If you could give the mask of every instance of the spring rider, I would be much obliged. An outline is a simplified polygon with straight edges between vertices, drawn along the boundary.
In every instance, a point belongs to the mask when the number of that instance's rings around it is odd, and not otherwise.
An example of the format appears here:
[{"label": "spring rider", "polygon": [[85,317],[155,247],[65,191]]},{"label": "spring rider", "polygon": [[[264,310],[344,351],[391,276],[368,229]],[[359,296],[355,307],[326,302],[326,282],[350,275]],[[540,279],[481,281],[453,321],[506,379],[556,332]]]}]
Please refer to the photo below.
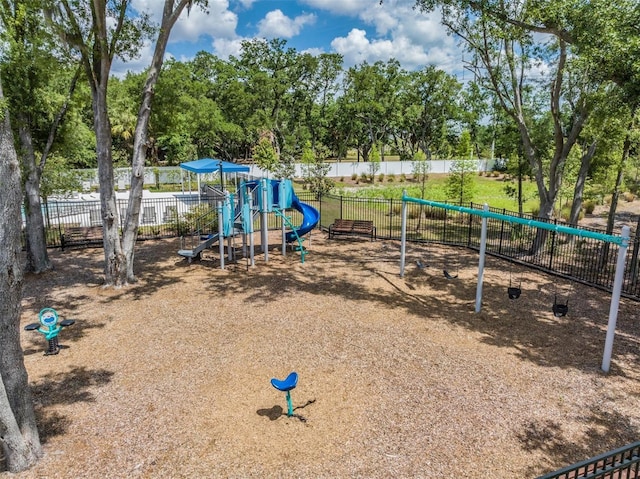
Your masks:
[{"label": "spring rider", "polygon": [[58,340],[58,335],[63,327],[69,326],[75,323],[75,320],[68,319],[58,322],[58,313],[52,308],[43,308],[39,314],[39,323],[32,323],[27,325],[24,329],[28,331],[36,330],[42,334],[48,342],[48,348],[44,355],[54,355],[59,353],[60,347]]},{"label": "spring rider", "polygon": [[296,387],[298,379],[298,375],[296,372],[292,372],[283,380],[279,380],[275,378],[271,378],[271,383],[273,387],[280,391],[286,392],[286,398],[288,411],[287,412],[288,417],[293,417],[293,407],[291,398],[290,391]]}]

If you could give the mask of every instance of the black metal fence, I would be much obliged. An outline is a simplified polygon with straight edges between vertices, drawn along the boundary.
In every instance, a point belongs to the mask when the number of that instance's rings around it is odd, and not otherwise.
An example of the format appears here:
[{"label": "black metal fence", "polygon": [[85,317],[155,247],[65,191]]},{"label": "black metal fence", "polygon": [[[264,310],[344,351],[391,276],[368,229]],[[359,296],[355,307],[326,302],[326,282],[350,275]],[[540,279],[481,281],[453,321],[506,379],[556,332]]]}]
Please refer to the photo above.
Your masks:
[{"label": "black metal fence", "polygon": [[587,460],[539,477],[538,479],[636,479],[640,477],[640,441],[634,443]]},{"label": "black metal fence", "polygon": [[[613,284],[618,248],[614,245],[595,240],[489,218],[486,253],[609,291]],[[215,203],[203,201],[196,196],[176,194],[165,198],[142,198],[139,240],[172,237],[185,237],[203,229],[202,222],[206,220],[208,228],[216,230],[217,215],[211,213]],[[480,250],[481,218],[471,214],[413,203],[407,203],[407,240],[415,242],[426,242],[463,247]],[[378,238],[399,240],[401,236],[401,221],[402,201],[398,199],[355,198],[327,195],[318,200],[310,191],[298,194],[300,200],[313,206],[320,211],[320,228],[327,230],[336,218],[373,221]],[[44,209],[49,247],[60,247],[65,229],[81,226],[98,226],[102,224],[99,201],[80,201],[49,202]],[[623,296],[640,301],[640,280],[639,275],[640,237],[636,236],[631,239],[626,261]],[[282,228],[282,218],[269,214],[268,225],[272,230]],[[302,219],[300,213],[289,209],[292,224],[299,224]],[[122,218],[126,212],[127,200],[118,200],[118,209]],[[514,216],[518,214],[502,209],[490,208],[493,212]],[[481,210],[481,205],[472,203],[465,206]],[[525,214],[526,218],[545,221]]]},{"label": "black metal fence", "polygon": [[[142,198],[138,239],[143,240],[182,236],[187,236],[191,234],[217,232],[217,215],[213,210],[216,206],[215,201],[202,200],[195,195],[183,194],[177,194],[164,198]],[[61,247],[63,234],[73,228],[102,226],[101,209],[100,200],[79,200],[51,201],[43,206],[43,210],[48,247]],[[301,200],[320,209],[320,203],[311,192],[299,194]],[[120,224],[122,225],[129,200],[118,199],[117,206],[120,216]],[[283,219],[269,214],[268,227],[272,229],[281,228]],[[290,209],[287,213],[295,225],[302,221],[301,213]]]},{"label": "black metal fence", "polygon": [[[598,240],[561,233],[495,219],[488,219],[488,228],[486,253],[609,291],[612,289],[617,258],[618,247]],[[479,250],[482,220],[479,216],[415,203],[407,203],[407,241],[426,242],[464,247]],[[397,199],[365,199],[336,196],[324,196],[321,203],[321,227],[326,230],[336,218],[370,220],[374,222],[378,238],[399,240],[401,236],[401,221],[402,201]],[[626,261],[623,296],[640,301],[639,257],[640,249],[640,239],[637,235],[631,239]],[[490,211],[509,216],[517,216],[519,214],[502,209],[490,208]],[[523,214],[525,218],[553,223],[558,222]],[[480,210],[482,205],[471,203],[467,207]]]}]

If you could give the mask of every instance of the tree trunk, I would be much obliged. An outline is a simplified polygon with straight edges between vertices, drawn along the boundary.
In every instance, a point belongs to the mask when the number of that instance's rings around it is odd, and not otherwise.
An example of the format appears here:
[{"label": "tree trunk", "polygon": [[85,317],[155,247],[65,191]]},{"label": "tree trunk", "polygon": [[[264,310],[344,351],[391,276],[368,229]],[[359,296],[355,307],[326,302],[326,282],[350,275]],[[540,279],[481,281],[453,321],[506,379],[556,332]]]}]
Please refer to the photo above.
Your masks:
[{"label": "tree trunk", "polygon": [[617,208],[621,188],[624,176],[624,168],[629,155],[631,142],[629,133],[627,133],[624,143],[623,151],[621,160],[618,166],[615,185],[612,193],[612,197],[607,219],[606,234],[612,235],[615,224],[615,215]]},{"label": "tree trunk", "polygon": [[[27,469],[38,461],[42,454],[24,360],[20,342],[20,320],[23,279],[21,264],[20,228],[21,223],[20,210],[21,201],[20,172],[7,110],[4,110],[4,119],[0,125],[0,220],[4,226],[0,230],[0,274],[0,374],[0,444],[3,450],[6,468],[13,473]],[[1,84],[0,86],[0,100],[3,99]]]},{"label": "tree trunk", "polygon": [[44,222],[40,194],[41,169],[36,163],[35,155],[30,128],[25,114],[20,112],[17,116],[18,122],[18,131],[22,153],[22,173],[24,184],[24,200],[26,224],[26,234],[27,270],[37,273],[45,272],[53,267],[48,256]]},{"label": "tree trunk", "polygon": [[596,142],[594,141],[583,155],[581,159],[581,165],[578,174],[575,186],[571,210],[569,218],[569,224],[574,226],[578,224],[580,212],[581,212],[584,189],[588,172],[590,167],[591,160],[596,150]]},{"label": "tree trunk", "polygon": [[115,192],[114,173],[112,155],[112,142],[111,131],[107,108],[107,94],[106,84],[92,84],[92,102],[94,117],[94,129],[96,134],[98,173],[100,189],[101,211],[103,226],[103,240],[105,259],[104,273],[105,277],[105,286],[122,286],[127,284],[126,275],[126,260],[122,250],[119,234],[119,219]]},{"label": "tree trunk", "polygon": [[189,0],[182,0],[174,6],[173,0],[165,0],[162,23],[156,44],[151,65],[149,69],[143,90],[134,137],[130,193],[123,233],[122,243],[126,265],[126,281],[135,282],[134,262],[135,246],[137,237],[144,182],[144,165],[147,153],[148,129],[155,84],[156,84],[162,67],[168,39],[173,26]]}]

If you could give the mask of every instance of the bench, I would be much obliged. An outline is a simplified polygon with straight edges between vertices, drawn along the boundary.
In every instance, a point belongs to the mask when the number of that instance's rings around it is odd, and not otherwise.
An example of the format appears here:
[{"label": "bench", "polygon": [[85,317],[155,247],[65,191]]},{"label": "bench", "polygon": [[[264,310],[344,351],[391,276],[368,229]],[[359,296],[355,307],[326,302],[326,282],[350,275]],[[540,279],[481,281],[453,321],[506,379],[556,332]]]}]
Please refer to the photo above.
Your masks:
[{"label": "bench", "polygon": [[65,226],[61,237],[61,248],[64,252],[65,247],[77,246],[102,245],[103,243],[103,228],[98,226],[85,227],[73,226]]},{"label": "bench", "polygon": [[372,221],[366,220],[357,220],[335,219],[333,224],[329,226],[329,238],[332,239],[336,235],[364,235],[369,236],[372,241],[376,238],[376,229]]}]

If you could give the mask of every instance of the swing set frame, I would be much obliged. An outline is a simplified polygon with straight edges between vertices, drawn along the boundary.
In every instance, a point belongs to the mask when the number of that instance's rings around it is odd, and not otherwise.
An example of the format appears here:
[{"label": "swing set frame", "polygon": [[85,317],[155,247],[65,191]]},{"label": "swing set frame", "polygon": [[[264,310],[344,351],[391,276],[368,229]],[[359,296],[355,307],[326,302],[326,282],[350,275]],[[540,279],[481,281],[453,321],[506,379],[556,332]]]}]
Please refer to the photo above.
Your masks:
[{"label": "swing set frame", "polygon": [[[482,225],[480,244],[477,287],[476,291],[475,312],[479,313],[481,309],[484,269],[485,263],[487,236],[487,223],[489,218],[546,230],[615,244],[619,247],[609,312],[608,325],[601,368],[605,372],[609,371],[618,312],[625,271],[625,260],[630,240],[630,227],[626,225],[622,227],[621,236],[609,235],[562,225],[552,224],[530,219],[490,212],[487,204],[480,210],[421,199],[408,196],[405,189],[402,198],[401,248],[400,277],[404,279],[406,253],[407,205],[412,203],[455,211],[481,217]],[[557,301],[554,300],[554,314],[556,314],[555,308]]]}]

